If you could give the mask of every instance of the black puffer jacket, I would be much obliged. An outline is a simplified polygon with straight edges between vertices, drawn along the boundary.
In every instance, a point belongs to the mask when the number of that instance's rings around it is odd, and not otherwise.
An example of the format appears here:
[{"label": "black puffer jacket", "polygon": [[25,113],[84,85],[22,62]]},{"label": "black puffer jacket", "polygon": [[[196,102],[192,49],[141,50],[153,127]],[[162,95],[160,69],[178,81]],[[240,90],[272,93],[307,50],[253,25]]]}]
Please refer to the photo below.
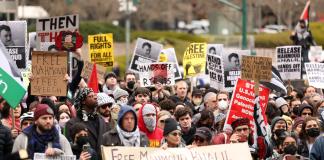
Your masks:
[{"label": "black puffer jacket", "polygon": [[6,127],[0,122],[0,160],[2,160],[12,152],[13,142],[10,130]]}]

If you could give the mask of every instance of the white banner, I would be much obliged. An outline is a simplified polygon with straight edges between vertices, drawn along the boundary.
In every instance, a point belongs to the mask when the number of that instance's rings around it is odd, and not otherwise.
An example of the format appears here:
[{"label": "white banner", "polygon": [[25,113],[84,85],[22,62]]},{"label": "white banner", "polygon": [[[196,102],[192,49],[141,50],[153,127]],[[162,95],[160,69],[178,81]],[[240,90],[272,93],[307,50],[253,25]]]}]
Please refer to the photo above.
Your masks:
[{"label": "white banner", "polygon": [[276,47],[277,59],[277,68],[283,80],[289,80],[300,79],[301,77],[301,46],[279,46],[281,47]]},{"label": "white banner", "polygon": [[313,86],[317,88],[324,88],[324,63],[305,63],[305,67],[308,80],[309,84],[309,85]]},{"label": "white banner", "polygon": [[164,63],[160,62],[162,63],[158,63],[140,64],[139,67],[139,71],[140,83],[142,87],[148,87],[153,86],[159,82],[160,84],[165,85],[173,85],[175,84],[174,73],[174,64],[172,63]]},{"label": "white banner", "polygon": [[76,160],[76,156],[74,155],[68,155],[52,156],[47,156],[43,153],[34,153],[34,160]]}]

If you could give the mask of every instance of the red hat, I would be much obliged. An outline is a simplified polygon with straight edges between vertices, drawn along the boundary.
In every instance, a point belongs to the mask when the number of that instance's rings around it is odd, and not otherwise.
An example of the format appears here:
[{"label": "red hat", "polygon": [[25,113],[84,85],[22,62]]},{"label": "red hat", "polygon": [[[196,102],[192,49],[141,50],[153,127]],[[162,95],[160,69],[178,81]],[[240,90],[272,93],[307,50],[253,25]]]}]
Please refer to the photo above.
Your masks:
[{"label": "red hat", "polygon": [[54,113],[52,109],[46,104],[39,104],[36,106],[36,110],[34,112],[34,120],[36,120],[41,116],[46,115],[50,115],[54,116]]},{"label": "red hat", "polygon": [[248,118],[240,118],[235,120],[234,120],[231,125],[233,130],[239,126],[248,125],[249,127],[250,121]]}]

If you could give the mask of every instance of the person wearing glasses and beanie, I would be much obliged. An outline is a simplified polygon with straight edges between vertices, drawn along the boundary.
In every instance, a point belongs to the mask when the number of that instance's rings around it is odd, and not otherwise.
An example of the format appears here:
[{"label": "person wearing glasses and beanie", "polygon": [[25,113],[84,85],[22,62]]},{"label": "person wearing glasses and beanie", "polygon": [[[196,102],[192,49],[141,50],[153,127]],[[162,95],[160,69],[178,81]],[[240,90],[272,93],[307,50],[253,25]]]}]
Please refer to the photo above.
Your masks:
[{"label": "person wearing glasses and beanie", "polygon": [[186,147],[184,140],[182,140],[182,135],[181,128],[176,120],[172,118],[169,118],[165,120],[165,125],[163,135],[164,137],[161,142],[162,145],[161,146],[162,149],[173,148],[181,148]]},{"label": "person wearing glasses and beanie", "polygon": [[113,127],[114,129],[115,125],[113,120],[111,120],[111,108],[114,103],[115,105],[115,100],[111,97],[104,93],[98,93],[97,96],[97,100],[98,104],[97,111],[105,121],[112,129]]}]

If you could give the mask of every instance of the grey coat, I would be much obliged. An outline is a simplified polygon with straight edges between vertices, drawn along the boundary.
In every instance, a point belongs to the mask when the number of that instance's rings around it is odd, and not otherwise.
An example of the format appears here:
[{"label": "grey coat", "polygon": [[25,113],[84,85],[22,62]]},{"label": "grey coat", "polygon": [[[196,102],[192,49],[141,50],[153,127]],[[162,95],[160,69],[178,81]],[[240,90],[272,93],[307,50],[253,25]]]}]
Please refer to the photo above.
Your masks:
[{"label": "grey coat", "polygon": [[[105,146],[124,146],[124,143],[123,145],[120,139],[116,128],[113,129],[107,132],[103,135],[103,139],[102,144]],[[140,147],[145,147],[149,146],[149,141],[146,135],[144,134],[146,133],[140,132]]]}]

